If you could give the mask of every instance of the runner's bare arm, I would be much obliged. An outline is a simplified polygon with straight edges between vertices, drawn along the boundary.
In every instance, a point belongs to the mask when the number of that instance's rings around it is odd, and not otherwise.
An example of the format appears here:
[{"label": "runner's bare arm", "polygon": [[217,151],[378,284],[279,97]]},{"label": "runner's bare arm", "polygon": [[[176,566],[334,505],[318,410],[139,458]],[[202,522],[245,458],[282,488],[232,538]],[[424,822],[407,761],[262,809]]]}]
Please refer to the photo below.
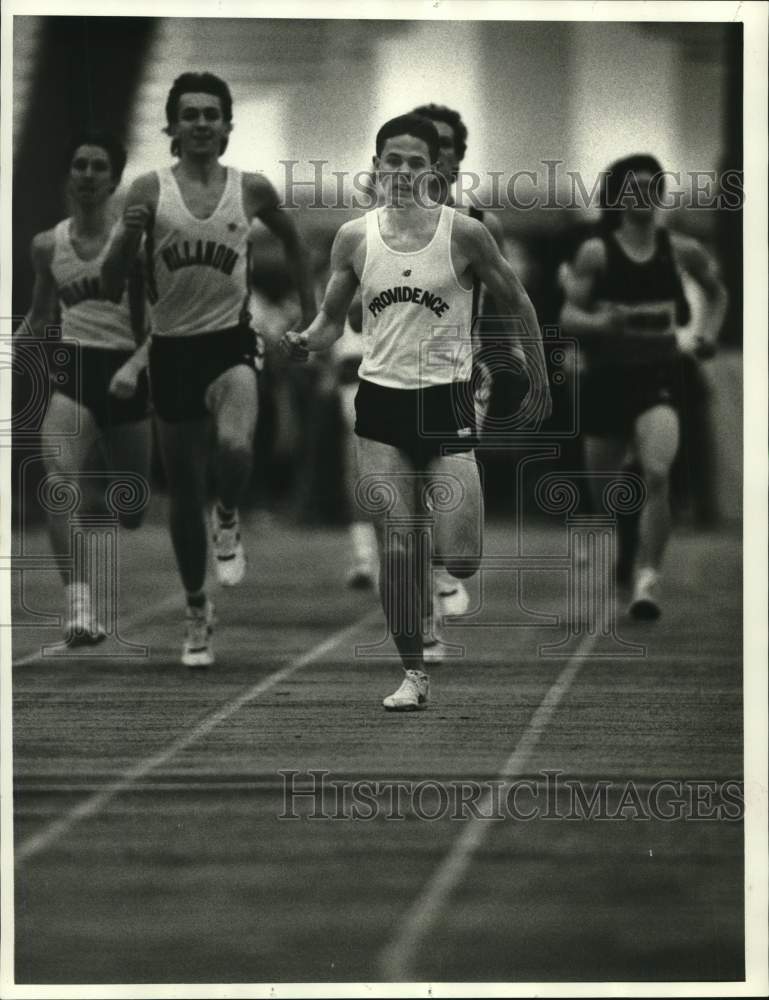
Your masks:
[{"label": "runner's bare arm", "polygon": [[51,268],[54,246],[52,230],[34,236],[31,246],[31,258],[34,271],[34,282],[31,307],[16,335],[42,337],[46,326],[56,323],[58,316],[58,305],[54,280]]},{"label": "runner's bare arm", "polygon": [[701,338],[715,344],[721,329],[728,305],[728,293],[720,277],[716,262],[703,245],[694,239],[675,233],[671,235],[675,254],[681,269],[691,276],[703,290],[708,303],[704,319],[704,329],[700,330]]},{"label": "runner's bare arm", "polygon": [[491,234],[501,254],[507,259],[508,255],[506,251],[504,229],[498,217],[487,210],[484,214],[482,221]]},{"label": "runner's bare arm", "polygon": [[149,332],[146,318],[144,274],[138,257],[133,264],[128,279],[128,300],[131,325],[137,345],[137,349],[113,376],[109,389],[110,393],[121,399],[132,398],[136,391],[141,373],[148,365]]},{"label": "runner's bare arm", "polygon": [[353,257],[362,237],[362,230],[355,220],[341,227],[335,238],[331,253],[331,273],[320,309],[316,317],[307,329],[301,332],[290,331],[283,336],[283,347],[290,356],[301,361],[308,351],[322,351],[328,349],[343,333],[344,321],[359,282],[353,266]]},{"label": "runner's bare arm", "polygon": [[[502,255],[512,267],[522,284],[526,287],[528,278],[531,272],[531,262],[527,252],[520,242],[512,238],[508,238],[498,215],[490,211],[486,211],[481,220],[491,234]],[[482,289],[479,307],[480,316],[492,317],[496,311],[496,306],[491,296],[486,289]],[[477,328],[477,334],[482,338],[487,328],[486,323],[480,323]]]},{"label": "runner's bare arm", "polygon": [[116,231],[106,255],[101,271],[101,279],[104,295],[109,299],[116,302],[120,300],[131,272],[144,234],[153,218],[157,207],[159,190],[157,176],[154,172],[138,177],[132,184],[127,196],[122,220]]},{"label": "runner's bare arm", "polygon": [[131,326],[137,346],[143,345],[146,341],[148,334],[147,312],[146,305],[144,271],[140,260],[137,256],[133,262],[127,280],[128,303]]},{"label": "runner's bare arm", "polygon": [[361,333],[363,320],[362,300],[359,288],[355,293],[351,304],[349,308],[347,318],[354,333]]},{"label": "runner's bare arm", "polygon": [[587,338],[603,337],[617,331],[621,323],[620,311],[607,304],[597,304],[594,295],[595,283],[604,270],[606,261],[604,244],[600,239],[592,238],[587,240],[580,246],[572,266],[565,265],[559,278],[565,298],[560,317],[564,334]]},{"label": "runner's bare arm", "polygon": [[248,209],[253,217],[258,218],[282,243],[288,268],[299,297],[302,314],[303,325],[308,326],[316,315],[317,307],[308,253],[304,244],[300,238],[293,217],[280,206],[277,193],[271,183],[260,174],[245,174],[244,180]]},{"label": "runner's bare arm", "polygon": [[[498,307],[523,323],[525,333],[513,335],[515,340],[524,348],[532,389],[542,394],[544,418],[549,417],[552,406],[541,332],[535,310],[527,293],[511,266],[505,259],[487,228],[475,220],[467,219],[461,245],[465,248],[471,269],[493,296]],[[537,357],[536,366],[528,366],[532,345]],[[535,379],[542,384],[535,386]]]},{"label": "runner's bare arm", "polygon": [[147,339],[134,353],[115,373],[111,380],[109,388],[110,393],[120,399],[130,399],[135,395],[140,374],[148,366],[148,356],[149,340]]}]

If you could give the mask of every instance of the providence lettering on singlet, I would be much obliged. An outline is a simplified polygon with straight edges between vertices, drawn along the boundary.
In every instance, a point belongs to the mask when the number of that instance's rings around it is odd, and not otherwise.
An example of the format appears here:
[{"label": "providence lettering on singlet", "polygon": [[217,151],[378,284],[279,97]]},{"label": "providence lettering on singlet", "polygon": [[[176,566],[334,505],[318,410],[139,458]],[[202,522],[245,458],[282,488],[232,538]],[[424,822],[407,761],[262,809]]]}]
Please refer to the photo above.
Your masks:
[{"label": "providence lettering on singlet", "polygon": [[374,317],[394,303],[410,302],[423,305],[437,316],[441,317],[449,310],[450,306],[444,299],[428,290],[424,290],[415,286],[397,286],[392,288],[383,290],[373,297],[367,305],[369,311]]}]

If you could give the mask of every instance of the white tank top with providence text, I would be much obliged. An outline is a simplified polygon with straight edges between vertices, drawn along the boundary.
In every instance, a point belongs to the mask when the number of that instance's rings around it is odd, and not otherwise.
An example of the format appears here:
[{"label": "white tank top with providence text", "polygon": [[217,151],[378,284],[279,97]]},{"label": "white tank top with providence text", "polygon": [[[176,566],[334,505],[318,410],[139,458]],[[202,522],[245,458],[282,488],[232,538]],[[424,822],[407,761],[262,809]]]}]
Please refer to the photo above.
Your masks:
[{"label": "white tank top with providence text", "polygon": [[172,168],[158,170],[159,194],[154,224],[147,236],[148,280],[148,297],[152,308],[153,336],[184,336],[215,331],[235,326],[241,321],[246,311],[248,298],[247,282],[249,221],[246,216],[243,201],[241,172],[228,166],[225,186],[219,204],[207,219],[199,219],[192,215],[184,202]]},{"label": "white tank top with providence text", "polygon": [[110,237],[98,255],[89,261],[81,258],[73,245],[70,234],[71,219],[64,219],[54,228],[54,247],[51,269],[61,310],[63,339],[77,341],[81,346],[115,350],[133,351],[137,347],[131,326],[127,292],[117,304],[101,297],[100,271],[111,241]]},{"label": "white tank top with providence text", "polygon": [[451,257],[451,240],[455,211],[443,205],[436,231],[430,243],[419,251],[394,251],[386,245],[380,233],[379,221],[381,209],[373,209],[366,217],[366,259],[361,279],[363,322],[363,358],[358,373],[360,377],[386,387],[413,389],[470,379],[472,363],[471,325],[473,289],[460,286]]}]

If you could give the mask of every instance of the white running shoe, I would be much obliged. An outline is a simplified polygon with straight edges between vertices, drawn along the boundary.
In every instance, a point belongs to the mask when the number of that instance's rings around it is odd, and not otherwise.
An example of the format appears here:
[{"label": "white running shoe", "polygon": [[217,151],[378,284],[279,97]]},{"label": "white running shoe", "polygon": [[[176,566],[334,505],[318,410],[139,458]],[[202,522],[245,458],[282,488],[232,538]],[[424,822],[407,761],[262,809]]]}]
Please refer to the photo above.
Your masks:
[{"label": "white running shoe", "polygon": [[102,626],[97,621],[87,625],[81,620],[71,618],[65,625],[64,631],[65,641],[70,647],[95,645],[100,643],[105,640],[106,634]]},{"label": "white running shoe", "polygon": [[629,609],[630,616],[638,620],[645,620],[649,621],[659,619],[661,612],[659,601],[659,575],[655,570],[649,567],[645,567],[638,570],[635,583],[632,600]]},{"label": "white running shoe", "polygon": [[106,633],[95,617],[91,603],[89,591],[85,585],[73,585],[67,588],[68,594],[69,616],[64,627],[65,642],[70,646],[85,646],[98,644],[106,638]]},{"label": "white running shoe", "polygon": [[186,632],[182,654],[182,664],[191,668],[203,668],[213,665],[214,661],[212,642],[212,635],[215,618],[213,604],[207,600],[204,607],[198,608],[187,606],[186,617]]},{"label": "white running shoe", "polygon": [[383,699],[383,705],[387,711],[414,711],[424,709],[428,700],[429,690],[429,678],[424,672],[416,670],[407,670],[405,678],[397,691]]},{"label": "white running shoe", "polygon": [[214,505],[212,517],[213,544],[216,563],[217,577],[222,586],[234,586],[240,583],[245,574],[246,566],[246,558],[240,538],[239,518],[236,511],[231,523],[225,524],[221,521],[217,505]]}]

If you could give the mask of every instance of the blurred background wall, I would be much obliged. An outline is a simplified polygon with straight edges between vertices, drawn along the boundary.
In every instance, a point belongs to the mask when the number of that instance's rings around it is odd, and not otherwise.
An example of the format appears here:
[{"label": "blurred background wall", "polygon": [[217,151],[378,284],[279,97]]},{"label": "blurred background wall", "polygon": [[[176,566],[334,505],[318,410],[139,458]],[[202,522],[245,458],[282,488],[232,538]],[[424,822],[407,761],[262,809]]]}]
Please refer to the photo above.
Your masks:
[{"label": "blurred background wall", "polygon": [[[312,179],[311,160],[327,160],[330,191],[336,183],[329,171],[364,171],[370,164],[376,130],[383,120],[423,102],[447,103],[460,111],[469,129],[468,153],[462,168],[473,172],[543,170],[543,160],[562,161],[561,189],[568,170],[581,172],[589,189],[599,171],[621,155],[651,151],[672,171],[713,171],[742,168],[741,95],[742,26],[716,23],[463,22],[333,20],[14,17],[14,315],[25,314],[33,284],[28,252],[31,237],[67,214],[61,193],[67,135],[81,122],[95,122],[125,135],[130,152],[122,191],[135,175],[170,161],[168,138],[163,134],[165,96],[175,76],[188,69],[209,70],[227,79],[233,92],[235,127],[224,162],[264,172],[283,194],[286,187],[286,161],[295,161],[293,180]],[[543,321],[556,320],[559,304],[553,278],[558,261],[569,254],[571,231],[592,212],[543,209],[502,212],[504,228],[529,258],[530,291]],[[741,213],[683,208],[669,222],[703,239],[719,258],[732,298],[721,341],[736,349],[741,343]],[[310,209],[310,189],[302,189],[296,221],[313,249],[320,274],[335,229],[351,214],[343,209]],[[733,395],[735,360],[723,356],[711,365],[716,383],[727,368]],[[264,267],[280,286],[280,263],[265,240]],[[722,510],[733,510],[735,482],[717,502]],[[730,433],[740,435],[739,403],[735,401]],[[732,439],[725,451],[733,455],[739,443]]]}]

